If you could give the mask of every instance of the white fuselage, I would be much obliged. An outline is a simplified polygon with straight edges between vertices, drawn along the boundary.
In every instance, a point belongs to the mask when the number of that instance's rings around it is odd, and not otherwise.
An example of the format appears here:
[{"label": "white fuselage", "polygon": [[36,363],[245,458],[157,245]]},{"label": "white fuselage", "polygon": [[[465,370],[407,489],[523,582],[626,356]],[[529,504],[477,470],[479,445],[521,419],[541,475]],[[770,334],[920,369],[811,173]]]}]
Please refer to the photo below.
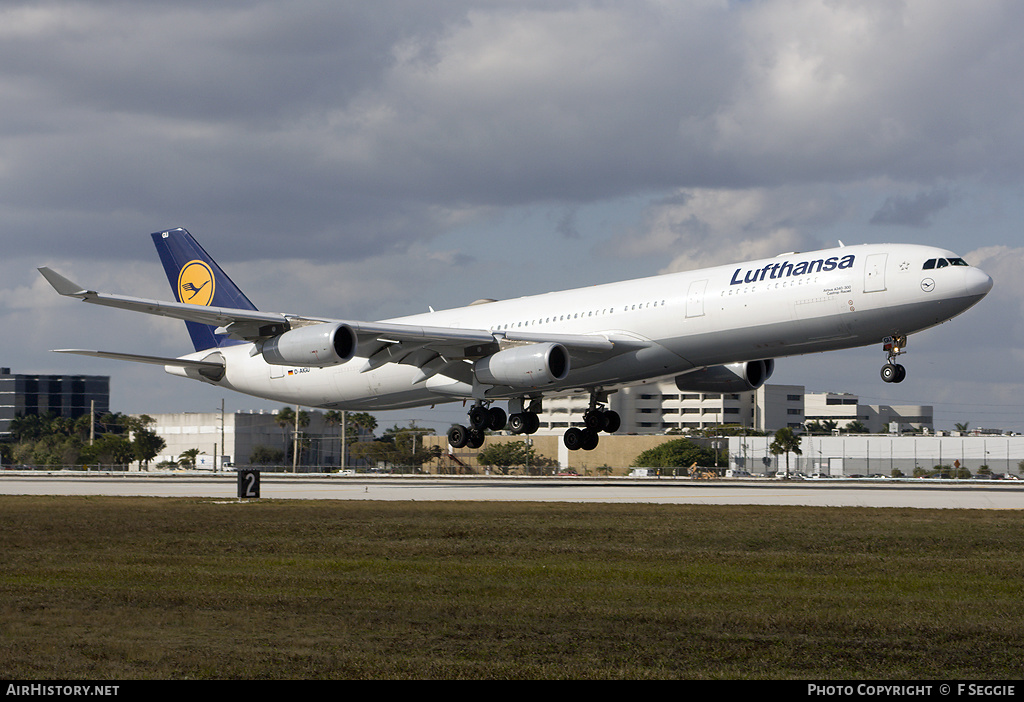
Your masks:
[{"label": "white fuselage", "polygon": [[[919,245],[859,245],[814,252],[786,254],[773,258],[437,311],[385,321],[404,324],[484,330],[500,336],[508,332],[610,336],[651,343],[596,364],[572,368],[565,380],[543,388],[543,395],[588,388],[612,389],[652,379],[674,376],[704,367],[876,344],[891,335],[907,335],[944,322],[976,304],[991,289],[991,279],[979,269],[964,264],[950,251]],[[219,349],[227,370],[219,386],[285,403],[353,410],[383,410],[440,403],[470,397],[448,387],[444,375],[424,380],[416,367],[391,362],[367,371],[365,357],[328,367],[291,367],[267,364],[260,354],[251,355],[252,343]],[[503,389],[487,399],[534,396],[535,391]],[[926,260],[957,260],[959,264],[924,270]]]}]

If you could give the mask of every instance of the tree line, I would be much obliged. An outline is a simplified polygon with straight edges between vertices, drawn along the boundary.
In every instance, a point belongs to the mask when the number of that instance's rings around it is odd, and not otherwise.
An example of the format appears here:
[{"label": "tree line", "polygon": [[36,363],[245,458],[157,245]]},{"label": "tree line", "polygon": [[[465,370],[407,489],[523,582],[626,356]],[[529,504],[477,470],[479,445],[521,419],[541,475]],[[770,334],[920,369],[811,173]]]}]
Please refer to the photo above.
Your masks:
[{"label": "tree line", "polygon": [[93,465],[97,464],[126,466],[137,460],[146,467],[166,447],[165,441],[150,429],[155,420],[148,415],[132,416],[119,413],[107,413],[93,418],[87,414],[74,419],[48,413],[18,416],[10,421],[11,442],[0,444],[0,457],[5,465],[17,464],[50,466]]}]

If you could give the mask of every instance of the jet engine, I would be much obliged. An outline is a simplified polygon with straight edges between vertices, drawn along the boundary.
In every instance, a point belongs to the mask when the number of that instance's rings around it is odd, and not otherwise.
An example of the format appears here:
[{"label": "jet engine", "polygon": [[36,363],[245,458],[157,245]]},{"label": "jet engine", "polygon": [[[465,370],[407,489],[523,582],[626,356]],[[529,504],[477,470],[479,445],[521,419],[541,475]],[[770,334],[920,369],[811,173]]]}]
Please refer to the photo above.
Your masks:
[{"label": "jet engine", "polygon": [[511,347],[474,362],[474,372],[480,383],[518,387],[536,387],[562,380],[568,375],[570,365],[568,352],[560,343],[538,343],[525,346]]},{"label": "jet engine", "polygon": [[710,367],[697,371],[677,376],[675,382],[677,388],[684,391],[723,393],[732,393],[756,390],[764,384],[772,374],[774,369],[774,359],[767,359],[758,361],[743,362]]},{"label": "jet engine", "polygon": [[264,342],[261,350],[263,358],[268,364],[317,367],[341,364],[351,359],[355,354],[357,343],[357,337],[353,329],[345,324],[335,324],[324,323],[295,328]]}]

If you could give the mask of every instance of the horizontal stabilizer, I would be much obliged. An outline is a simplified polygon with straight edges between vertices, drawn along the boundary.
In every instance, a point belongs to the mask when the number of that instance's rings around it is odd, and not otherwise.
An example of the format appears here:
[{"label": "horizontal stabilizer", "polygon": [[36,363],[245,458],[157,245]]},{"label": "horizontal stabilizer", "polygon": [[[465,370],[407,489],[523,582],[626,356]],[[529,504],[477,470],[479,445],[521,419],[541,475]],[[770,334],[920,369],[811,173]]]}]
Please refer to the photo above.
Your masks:
[{"label": "horizontal stabilizer", "polygon": [[114,352],[74,349],[57,349],[53,352],[74,354],[88,356],[166,366],[202,369],[223,369],[224,363],[216,362],[178,358],[152,356]]},{"label": "horizontal stabilizer", "polygon": [[177,302],[167,302],[98,292],[84,288],[48,268],[43,267],[38,270],[58,293],[65,296],[81,298],[85,302],[154,315],[186,320],[217,327],[226,326],[234,323],[248,330],[258,330],[259,324],[286,324],[286,317],[280,314],[264,313],[258,311],[197,305]]},{"label": "horizontal stabilizer", "polygon": [[52,270],[46,267],[42,267],[37,269],[58,293],[65,296],[85,296],[89,291],[64,277]]}]

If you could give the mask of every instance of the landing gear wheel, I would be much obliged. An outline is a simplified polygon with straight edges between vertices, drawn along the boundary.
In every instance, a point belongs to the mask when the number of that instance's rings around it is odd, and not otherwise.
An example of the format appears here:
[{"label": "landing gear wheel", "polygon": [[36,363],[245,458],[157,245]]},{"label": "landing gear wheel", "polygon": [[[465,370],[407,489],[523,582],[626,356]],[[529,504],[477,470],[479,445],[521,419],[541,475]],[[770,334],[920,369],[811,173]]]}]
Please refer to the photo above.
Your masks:
[{"label": "landing gear wheel", "polygon": [[601,431],[605,424],[605,411],[601,409],[591,409],[584,412],[583,419],[586,428],[595,431],[593,432]]},{"label": "landing gear wheel", "polygon": [[602,408],[594,408],[586,411],[583,416],[584,423],[587,429],[594,431],[595,433],[603,431],[607,433],[614,433],[620,428],[621,424],[620,416],[616,412]]},{"label": "landing gear wheel", "polygon": [[511,415],[508,420],[508,428],[515,434],[533,434],[539,429],[540,421],[539,417],[533,412],[523,412]]},{"label": "landing gear wheel", "polygon": [[571,451],[581,450],[579,449],[590,451],[595,449],[599,442],[599,437],[598,432],[588,428],[581,429],[576,427],[572,427],[567,429],[563,436],[563,444]]},{"label": "landing gear wheel", "polygon": [[466,427],[459,425],[454,425],[448,430],[447,437],[448,442],[454,449],[459,449],[466,446],[470,437],[470,432]]},{"label": "landing gear wheel", "polygon": [[485,434],[479,430],[473,429],[469,431],[467,447],[473,449],[477,449],[481,447],[485,440]]},{"label": "landing gear wheel", "polygon": [[490,415],[488,409],[482,406],[474,406],[469,412],[469,421],[472,429],[483,430],[489,426],[490,420]]},{"label": "landing gear wheel", "polygon": [[515,413],[510,416],[508,420],[508,427],[513,434],[519,434],[524,433],[526,425],[525,413]]},{"label": "landing gear wheel", "polygon": [[901,364],[887,363],[881,368],[881,377],[885,383],[900,383],[906,378],[906,370]]},{"label": "landing gear wheel", "polygon": [[493,407],[488,410],[489,418],[488,428],[494,431],[500,431],[505,428],[507,421],[507,416],[505,411],[497,407]]}]

